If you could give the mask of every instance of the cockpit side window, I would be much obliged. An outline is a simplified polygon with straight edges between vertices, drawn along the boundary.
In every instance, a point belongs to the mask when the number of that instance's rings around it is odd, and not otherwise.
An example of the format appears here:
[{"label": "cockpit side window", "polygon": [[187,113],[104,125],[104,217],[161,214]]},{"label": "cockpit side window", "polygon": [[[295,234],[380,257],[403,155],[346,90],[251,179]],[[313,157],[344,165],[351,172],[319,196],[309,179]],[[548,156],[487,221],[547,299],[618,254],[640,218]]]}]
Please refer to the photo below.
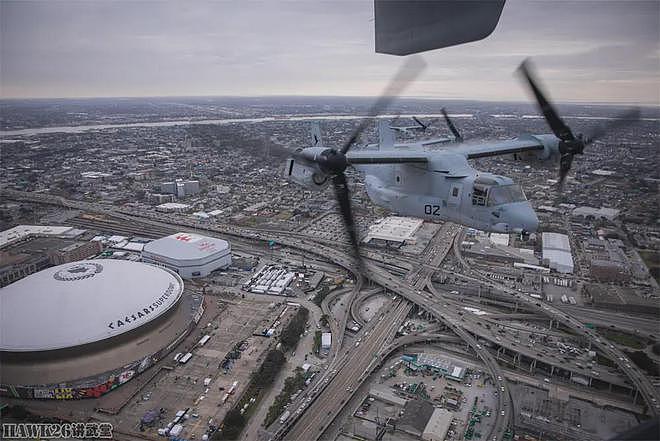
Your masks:
[{"label": "cockpit side window", "polygon": [[495,206],[508,203],[512,203],[526,201],[526,198],[522,189],[518,184],[512,184],[510,185],[494,186],[489,189],[488,196],[488,206]]},{"label": "cockpit side window", "polygon": [[472,204],[479,206],[485,206],[487,202],[488,191],[490,187],[498,184],[495,180],[489,177],[485,176],[480,176],[475,179],[473,187],[472,198]]},{"label": "cockpit side window", "polygon": [[475,183],[474,188],[473,186],[472,201],[472,205],[485,206],[486,204],[488,187],[481,184]]}]

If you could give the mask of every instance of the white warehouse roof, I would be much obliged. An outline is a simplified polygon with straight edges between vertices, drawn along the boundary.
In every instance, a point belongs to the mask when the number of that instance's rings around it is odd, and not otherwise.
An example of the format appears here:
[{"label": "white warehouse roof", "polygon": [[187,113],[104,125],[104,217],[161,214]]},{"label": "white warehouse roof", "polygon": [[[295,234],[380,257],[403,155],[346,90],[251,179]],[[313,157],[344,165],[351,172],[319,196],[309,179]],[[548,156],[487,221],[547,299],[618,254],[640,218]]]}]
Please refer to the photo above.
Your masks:
[{"label": "white warehouse roof", "polygon": [[203,236],[191,233],[180,232],[148,243],[143,247],[143,253],[153,254],[181,261],[203,259],[216,254],[227,254],[231,248],[229,242],[221,239]]},{"label": "white warehouse roof", "polygon": [[405,217],[391,216],[376,222],[370,226],[367,236],[362,240],[366,243],[373,239],[378,239],[396,242],[403,242],[407,240],[412,240],[415,233],[423,224],[423,220],[415,218]]},{"label": "white warehouse roof", "polygon": [[562,273],[572,273],[574,269],[574,265],[572,257],[569,238],[564,234],[544,232],[542,235],[542,255],[543,259],[548,261],[550,268]]},{"label": "white warehouse roof", "polygon": [[445,409],[436,408],[430,418],[422,434],[422,439],[430,441],[440,441],[444,440],[449,430],[453,417],[452,413]]},{"label": "white warehouse roof", "polygon": [[570,253],[570,243],[569,239],[567,235],[558,233],[544,232],[542,235],[542,245],[543,249],[551,249],[569,251]]},{"label": "white warehouse roof", "polygon": [[167,269],[142,263],[108,259],[96,259],[64,264],[43,270],[0,289],[0,351],[39,351],[65,348],[94,342],[119,335],[142,326],[160,316],[176,304],[183,292],[183,282],[179,276]]}]

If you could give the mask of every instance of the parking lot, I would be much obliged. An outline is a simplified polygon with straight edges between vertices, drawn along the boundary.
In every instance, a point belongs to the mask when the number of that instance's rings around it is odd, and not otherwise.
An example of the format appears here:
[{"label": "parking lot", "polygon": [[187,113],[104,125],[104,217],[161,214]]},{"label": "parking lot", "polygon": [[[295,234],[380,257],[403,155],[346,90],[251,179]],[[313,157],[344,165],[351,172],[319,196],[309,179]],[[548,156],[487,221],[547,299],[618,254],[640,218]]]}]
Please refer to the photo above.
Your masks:
[{"label": "parking lot", "polygon": [[[117,415],[115,423],[121,432],[140,432],[140,420],[149,410],[163,408],[164,412],[161,417],[152,427],[145,427],[144,435],[157,436],[157,429],[166,426],[174,417],[177,411],[186,410],[189,417],[183,424],[184,428],[179,436],[200,439],[207,430],[209,424],[218,425],[246,385],[253,370],[270,345],[274,344],[274,339],[258,336],[252,336],[253,332],[269,321],[269,316],[278,314],[282,307],[264,303],[238,301],[230,305],[214,320],[200,323],[196,336],[209,335],[211,339],[202,347],[198,347],[192,350],[193,357],[184,364],[177,363],[171,360],[172,369],[163,371],[158,375]],[[226,355],[241,341],[246,342],[239,358],[226,371],[219,366]],[[223,398],[230,390],[235,381],[238,385],[223,404]],[[189,349],[183,348],[176,351],[182,352]]]}]

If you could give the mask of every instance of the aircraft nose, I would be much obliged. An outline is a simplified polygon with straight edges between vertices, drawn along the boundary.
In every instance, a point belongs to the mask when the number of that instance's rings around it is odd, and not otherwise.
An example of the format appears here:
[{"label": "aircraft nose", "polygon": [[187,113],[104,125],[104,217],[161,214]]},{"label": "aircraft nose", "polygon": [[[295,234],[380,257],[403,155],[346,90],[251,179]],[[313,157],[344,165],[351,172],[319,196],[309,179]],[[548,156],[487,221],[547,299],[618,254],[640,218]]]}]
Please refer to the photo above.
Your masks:
[{"label": "aircraft nose", "polygon": [[521,203],[515,204],[508,210],[510,217],[510,227],[512,231],[521,230],[527,232],[536,232],[539,225],[539,221],[535,212],[528,201]]},{"label": "aircraft nose", "polygon": [[535,212],[529,203],[524,203],[524,209],[521,210],[519,220],[519,224],[525,232],[536,232],[539,225],[539,221],[537,216]]}]

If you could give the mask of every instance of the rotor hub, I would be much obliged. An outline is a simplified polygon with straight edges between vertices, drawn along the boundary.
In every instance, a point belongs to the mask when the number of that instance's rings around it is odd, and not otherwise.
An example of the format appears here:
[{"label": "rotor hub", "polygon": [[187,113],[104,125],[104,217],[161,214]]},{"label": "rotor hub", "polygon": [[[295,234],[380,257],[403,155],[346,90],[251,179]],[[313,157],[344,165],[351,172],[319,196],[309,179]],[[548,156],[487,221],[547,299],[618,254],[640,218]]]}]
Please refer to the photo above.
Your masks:
[{"label": "rotor hub", "polygon": [[573,139],[560,141],[559,146],[559,150],[561,154],[583,154],[584,149],[585,147],[585,143],[583,135],[579,134],[577,138]]},{"label": "rotor hub", "polygon": [[328,174],[337,175],[343,173],[348,166],[348,162],[345,154],[339,151],[332,149],[328,149],[321,153],[317,159],[319,166],[323,172]]}]

